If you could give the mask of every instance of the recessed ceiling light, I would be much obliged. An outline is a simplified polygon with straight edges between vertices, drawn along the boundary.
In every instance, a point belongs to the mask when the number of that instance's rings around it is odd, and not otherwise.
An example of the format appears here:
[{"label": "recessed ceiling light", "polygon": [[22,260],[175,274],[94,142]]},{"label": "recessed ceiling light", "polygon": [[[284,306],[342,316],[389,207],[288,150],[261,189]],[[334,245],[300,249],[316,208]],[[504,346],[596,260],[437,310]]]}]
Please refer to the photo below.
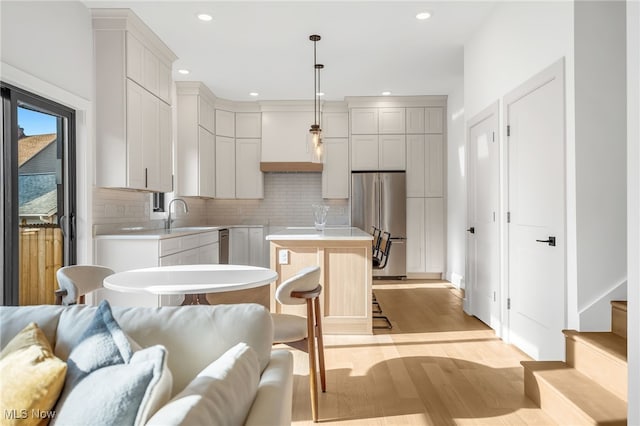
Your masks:
[{"label": "recessed ceiling light", "polygon": [[250,92],[249,95],[255,97],[259,96],[259,93],[257,92]]},{"label": "recessed ceiling light", "polygon": [[183,75],[187,75],[191,72],[189,70],[185,69],[178,69],[178,73]]},{"label": "recessed ceiling light", "polygon": [[201,13],[197,15],[198,19],[202,20],[200,21],[208,22],[212,20],[213,19],[211,15],[203,13]]},{"label": "recessed ceiling light", "polygon": [[416,18],[419,20],[424,20],[429,19],[432,15],[432,13],[427,11],[416,14]]},{"label": "recessed ceiling light", "polygon": [[384,96],[388,96],[391,95],[391,92],[389,91],[386,91],[382,92],[383,97]]}]

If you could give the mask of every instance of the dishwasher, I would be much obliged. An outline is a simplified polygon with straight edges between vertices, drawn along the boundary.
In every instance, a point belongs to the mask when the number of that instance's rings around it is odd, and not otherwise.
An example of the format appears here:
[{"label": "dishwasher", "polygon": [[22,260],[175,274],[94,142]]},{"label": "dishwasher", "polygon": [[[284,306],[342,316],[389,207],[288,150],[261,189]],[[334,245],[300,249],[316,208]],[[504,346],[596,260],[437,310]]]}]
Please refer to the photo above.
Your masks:
[{"label": "dishwasher", "polygon": [[229,264],[229,229],[219,229],[219,264]]}]

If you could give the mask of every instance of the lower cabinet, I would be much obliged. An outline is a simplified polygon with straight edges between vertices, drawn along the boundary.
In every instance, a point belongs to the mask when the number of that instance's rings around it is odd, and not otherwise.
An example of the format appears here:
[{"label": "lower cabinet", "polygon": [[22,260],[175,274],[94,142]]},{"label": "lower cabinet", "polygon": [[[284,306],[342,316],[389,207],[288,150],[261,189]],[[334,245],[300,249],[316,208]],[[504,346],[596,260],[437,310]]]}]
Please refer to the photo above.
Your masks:
[{"label": "lower cabinet", "polygon": [[[121,238],[112,236],[96,238],[96,263],[110,268],[117,272],[150,267],[195,264],[217,264],[219,257],[218,231],[212,231],[197,234],[193,234],[168,238],[133,238],[125,236]],[[151,307],[180,305],[184,297],[180,295],[155,295],[139,293],[126,293],[102,289],[97,296],[98,301],[105,299],[113,306],[144,306]]]},{"label": "lower cabinet", "polygon": [[265,267],[268,265],[267,253],[263,227],[230,227],[229,260],[229,264],[247,265]]},{"label": "lower cabinet", "polygon": [[444,259],[445,247],[444,240],[445,234],[444,211],[444,198],[440,197],[432,198],[407,198],[407,274],[431,273],[440,274],[444,273]]}]

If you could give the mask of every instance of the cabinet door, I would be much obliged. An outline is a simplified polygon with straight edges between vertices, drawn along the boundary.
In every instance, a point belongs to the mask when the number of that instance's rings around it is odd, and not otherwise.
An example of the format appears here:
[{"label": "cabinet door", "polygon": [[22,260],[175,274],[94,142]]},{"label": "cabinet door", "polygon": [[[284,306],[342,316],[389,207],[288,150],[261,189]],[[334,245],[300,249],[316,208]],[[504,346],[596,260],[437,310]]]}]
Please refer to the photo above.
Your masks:
[{"label": "cabinet door", "polygon": [[248,235],[249,247],[249,256],[248,261],[249,265],[254,266],[266,267],[265,254],[265,244],[263,228],[259,227],[248,228],[249,237]]},{"label": "cabinet door", "polygon": [[443,133],[443,122],[444,116],[442,107],[429,107],[425,109],[425,133]]},{"label": "cabinet door", "polygon": [[198,264],[218,264],[219,254],[219,243],[207,244],[209,245],[202,246],[197,249],[198,255]]},{"label": "cabinet door", "polygon": [[228,137],[216,136],[215,163],[215,175],[216,197],[231,199],[235,198],[235,139]]},{"label": "cabinet door", "polygon": [[407,197],[424,197],[425,187],[425,135],[407,135],[406,140],[407,145],[406,162],[406,192]]},{"label": "cabinet door", "polygon": [[424,196],[428,197],[443,197],[443,186],[444,175],[443,171],[444,157],[443,148],[444,150],[443,135],[426,135],[425,158],[424,162],[425,166],[425,170],[424,174],[425,180],[424,186],[425,190]]},{"label": "cabinet door", "polygon": [[161,166],[160,131],[159,100],[152,94],[144,89],[142,99],[143,105],[142,128],[143,158],[145,173],[145,184],[143,188],[160,192],[162,187],[161,178]]},{"label": "cabinet door", "polygon": [[158,67],[158,94],[159,98],[171,106],[172,99],[171,98],[172,84],[171,67],[159,60]]},{"label": "cabinet door", "polygon": [[223,110],[215,109],[215,132],[217,136],[235,137],[235,117],[233,112]]},{"label": "cabinet door", "polygon": [[406,170],[406,139],[405,135],[379,135],[379,168],[382,170]]},{"label": "cabinet door", "polygon": [[426,257],[425,252],[425,198],[407,198],[407,227],[406,256],[407,272],[416,273],[425,272]]},{"label": "cabinet door", "polygon": [[405,108],[379,108],[379,134],[405,134]]},{"label": "cabinet door", "polygon": [[198,124],[206,129],[211,133],[215,134],[215,109],[213,105],[205,98],[201,94],[198,97]]},{"label": "cabinet door", "polygon": [[351,167],[352,171],[367,170],[377,170],[379,165],[378,135],[352,135],[351,142]]},{"label": "cabinet door", "polygon": [[144,74],[145,48],[143,44],[134,36],[128,32],[126,34],[126,73],[127,77],[138,83],[140,86],[144,86]]},{"label": "cabinet door", "polygon": [[249,265],[249,236],[247,227],[235,227],[230,229],[229,254],[229,264],[245,265]]},{"label": "cabinet door", "polygon": [[143,156],[143,129],[144,125],[143,110],[143,100],[145,96],[145,90],[133,81],[127,79],[126,110],[126,124],[127,156],[126,160],[127,168],[127,187],[134,189],[145,189],[145,170]]},{"label": "cabinet door", "polygon": [[235,181],[235,197],[239,199],[260,199],[264,197],[263,190],[263,174],[260,170],[261,148],[260,143],[260,139],[236,139],[235,146],[236,150]]},{"label": "cabinet door", "polygon": [[425,198],[425,243],[426,257],[425,272],[431,272],[440,273],[444,271],[444,234],[445,230],[444,215],[444,200],[441,196],[437,198]]},{"label": "cabinet door", "polygon": [[424,108],[419,107],[415,108],[406,108],[406,134],[420,134],[425,133],[425,113]]},{"label": "cabinet door", "polygon": [[235,134],[236,138],[262,138],[261,129],[261,113],[235,113]]},{"label": "cabinet door", "polygon": [[143,85],[146,89],[155,95],[159,97],[159,81],[160,63],[158,58],[150,50],[145,48],[144,55],[144,66],[143,71],[144,77]]},{"label": "cabinet door", "polygon": [[204,128],[198,126],[199,142],[198,156],[199,186],[198,195],[202,197],[214,197],[216,188],[215,185],[215,172],[216,168],[215,159],[215,136]]},{"label": "cabinet door", "polygon": [[347,138],[349,134],[348,131],[348,112],[326,112],[322,114],[322,126],[324,138]]},{"label": "cabinet door", "polygon": [[349,159],[348,138],[325,138],[323,142],[324,146],[324,165],[322,175],[322,197],[330,199],[345,199],[349,198]]},{"label": "cabinet door", "polygon": [[378,134],[378,108],[354,108],[350,110],[351,120],[351,134]]},{"label": "cabinet door", "polygon": [[167,104],[160,100],[156,100],[159,107],[159,138],[160,172],[160,181],[159,192],[173,192],[173,168],[172,131],[172,116],[171,107]]}]

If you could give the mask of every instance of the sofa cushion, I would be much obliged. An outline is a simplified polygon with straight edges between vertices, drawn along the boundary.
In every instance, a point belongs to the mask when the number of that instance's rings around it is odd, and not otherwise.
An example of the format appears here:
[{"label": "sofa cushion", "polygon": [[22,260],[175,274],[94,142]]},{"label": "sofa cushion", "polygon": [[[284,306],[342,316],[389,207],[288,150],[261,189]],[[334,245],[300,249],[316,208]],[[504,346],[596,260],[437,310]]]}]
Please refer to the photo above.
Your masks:
[{"label": "sofa cushion", "polygon": [[28,325],[7,344],[0,354],[0,407],[2,407],[2,425],[37,425],[42,421],[39,417],[33,416],[33,412],[50,413],[58,398],[63,387],[67,366],[64,362],[53,355],[52,349],[44,334],[36,324],[32,322]]},{"label": "sofa cushion", "polygon": [[128,338],[113,317],[108,303],[104,300],[95,312],[95,316],[69,355],[67,377],[64,389],[56,408],[57,414],[54,423],[65,424],[112,424],[127,425],[142,424],[162,405],[169,399],[171,387],[170,373],[167,368],[167,351],[161,344],[134,352]]},{"label": "sofa cushion", "polygon": [[209,365],[181,392],[151,418],[148,425],[164,426],[183,425],[238,425],[243,424],[251,407],[257,391],[260,374],[260,369],[257,355],[253,349],[244,343],[238,343]]},{"label": "sofa cushion", "polygon": [[55,354],[62,360],[66,360],[66,357],[59,356],[55,351],[56,331],[61,313],[62,313],[66,307],[50,305],[45,305],[41,306],[0,306],[0,348],[4,348],[8,342],[30,323],[35,322],[42,331],[53,349]]}]

